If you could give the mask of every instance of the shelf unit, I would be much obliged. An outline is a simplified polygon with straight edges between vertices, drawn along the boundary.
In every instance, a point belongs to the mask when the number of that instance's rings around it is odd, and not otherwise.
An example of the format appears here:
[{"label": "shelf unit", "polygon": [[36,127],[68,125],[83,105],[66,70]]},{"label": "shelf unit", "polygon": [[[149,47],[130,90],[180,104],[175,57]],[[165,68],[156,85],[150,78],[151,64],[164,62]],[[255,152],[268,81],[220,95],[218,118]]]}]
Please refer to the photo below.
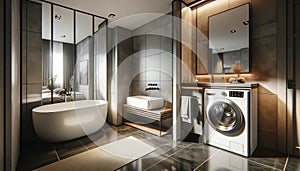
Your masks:
[{"label": "shelf unit", "polygon": [[[143,117],[149,119],[154,120],[159,122],[159,136],[161,136],[162,126],[162,121],[172,118],[172,108],[165,108],[153,110],[149,110],[140,108],[138,108],[125,104],[123,106],[123,114],[125,117],[126,119],[126,116],[136,116]],[[141,126],[137,126],[137,128],[141,129],[143,128]],[[143,129],[144,130],[148,132],[150,131],[148,130],[150,129]],[[131,124],[129,125],[133,126],[135,125]],[[153,133],[154,132],[149,132],[151,133]]]}]

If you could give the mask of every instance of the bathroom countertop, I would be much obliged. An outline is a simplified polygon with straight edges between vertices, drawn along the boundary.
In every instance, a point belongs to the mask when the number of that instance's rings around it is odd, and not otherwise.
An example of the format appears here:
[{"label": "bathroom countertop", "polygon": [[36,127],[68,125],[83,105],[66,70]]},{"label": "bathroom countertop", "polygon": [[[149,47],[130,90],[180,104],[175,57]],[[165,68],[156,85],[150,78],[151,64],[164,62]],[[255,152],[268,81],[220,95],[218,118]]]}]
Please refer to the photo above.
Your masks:
[{"label": "bathroom countertop", "polygon": [[182,87],[185,88],[193,87],[202,88],[200,87],[205,88],[256,88],[260,85],[257,83],[217,83],[203,82],[199,82],[197,83],[182,83]]}]

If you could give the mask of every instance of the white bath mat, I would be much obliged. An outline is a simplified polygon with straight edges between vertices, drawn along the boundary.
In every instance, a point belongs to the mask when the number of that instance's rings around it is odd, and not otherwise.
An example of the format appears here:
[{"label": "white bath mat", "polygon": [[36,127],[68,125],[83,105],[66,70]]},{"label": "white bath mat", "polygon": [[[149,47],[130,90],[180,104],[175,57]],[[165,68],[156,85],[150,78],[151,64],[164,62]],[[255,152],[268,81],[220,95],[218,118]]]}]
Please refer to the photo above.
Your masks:
[{"label": "white bath mat", "polygon": [[101,146],[100,147],[101,149],[110,154],[117,157],[132,159],[136,159],[141,157],[155,150],[153,147],[131,136],[130,137],[124,138],[120,140]]},{"label": "white bath mat", "polygon": [[153,147],[131,136],[99,147],[88,151],[57,162],[51,164],[40,168],[36,169],[36,171],[72,171],[77,170],[79,171],[84,170],[86,171],[93,170],[110,171],[115,170],[155,150]]}]

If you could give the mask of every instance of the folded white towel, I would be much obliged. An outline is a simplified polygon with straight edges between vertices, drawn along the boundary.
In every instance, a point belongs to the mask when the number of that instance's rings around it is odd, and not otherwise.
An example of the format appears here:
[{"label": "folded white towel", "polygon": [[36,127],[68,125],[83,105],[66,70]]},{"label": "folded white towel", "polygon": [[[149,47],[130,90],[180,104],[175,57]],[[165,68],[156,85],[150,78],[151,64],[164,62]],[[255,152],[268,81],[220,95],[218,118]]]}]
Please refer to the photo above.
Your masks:
[{"label": "folded white towel", "polygon": [[181,96],[181,113],[182,121],[188,123],[192,123],[192,114],[191,97],[189,96]]},{"label": "folded white towel", "polygon": [[190,97],[188,96],[181,96],[181,117],[184,118],[188,119],[189,117],[189,113],[188,115],[189,111],[189,105]]}]

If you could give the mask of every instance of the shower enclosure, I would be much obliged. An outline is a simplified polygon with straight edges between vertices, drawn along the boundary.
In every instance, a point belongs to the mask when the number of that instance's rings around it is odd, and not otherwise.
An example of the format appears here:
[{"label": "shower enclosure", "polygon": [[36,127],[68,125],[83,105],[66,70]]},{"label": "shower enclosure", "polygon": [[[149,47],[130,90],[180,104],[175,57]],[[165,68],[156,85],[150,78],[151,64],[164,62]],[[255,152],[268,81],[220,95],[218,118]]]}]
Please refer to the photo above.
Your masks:
[{"label": "shower enclosure", "polygon": [[22,145],[29,143],[36,139],[32,125],[31,109],[41,105],[68,101],[83,100],[107,100],[107,19],[102,17],[41,0],[22,0],[22,96],[22,114],[21,118],[22,126]]}]

